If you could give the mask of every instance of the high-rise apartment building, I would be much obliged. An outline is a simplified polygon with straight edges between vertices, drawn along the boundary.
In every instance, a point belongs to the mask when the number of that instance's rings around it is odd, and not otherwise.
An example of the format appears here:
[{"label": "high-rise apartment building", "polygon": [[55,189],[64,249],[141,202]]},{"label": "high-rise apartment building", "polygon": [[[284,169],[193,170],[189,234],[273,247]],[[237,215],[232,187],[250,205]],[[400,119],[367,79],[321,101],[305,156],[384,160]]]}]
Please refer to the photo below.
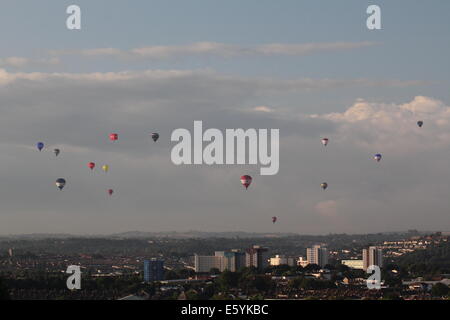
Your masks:
[{"label": "high-rise apartment building", "polygon": [[381,268],[383,267],[383,250],[375,246],[372,246],[367,249],[363,249],[363,266],[364,270],[367,270],[369,266],[374,265],[375,265]]},{"label": "high-rise apartment building", "polygon": [[323,267],[328,264],[328,256],[329,254],[327,248],[320,245],[315,245],[311,248],[307,248],[307,261],[311,264],[315,264],[321,267]]},{"label": "high-rise apartment building", "polygon": [[260,270],[261,270],[268,266],[268,254],[267,256],[268,249],[263,247],[254,245],[253,247],[246,250],[245,262],[245,266],[248,267],[254,267]]}]

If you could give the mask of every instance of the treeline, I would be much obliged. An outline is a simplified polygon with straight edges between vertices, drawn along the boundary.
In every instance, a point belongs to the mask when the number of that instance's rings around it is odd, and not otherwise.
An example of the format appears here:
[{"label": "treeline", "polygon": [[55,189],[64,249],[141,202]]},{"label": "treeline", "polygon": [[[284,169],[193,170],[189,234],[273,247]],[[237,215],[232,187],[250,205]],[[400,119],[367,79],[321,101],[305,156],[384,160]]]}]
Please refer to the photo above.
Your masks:
[{"label": "treeline", "polygon": [[409,253],[399,257],[400,258],[395,259],[395,263],[401,268],[407,270],[412,275],[416,275],[420,276],[427,275],[450,274],[450,243],[444,242],[437,245],[432,246],[424,250],[420,250]]},{"label": "treeline", "polygon": [[210,255],[216,251],[234,249],[244,249],[256,244],[268,247],[272,253],[297,256],[304,255],[307,247],[319,243],[327,243],[330,249],[353,249],[356,242],[360,246],[365,246],[372,243],[397,240],[411,236],[411,233],[377,234],[359,235],[333,234],[321,236],[297,236],[250,238],[226,238],[188,239],[155,238],[143,239],[119,239],[97,238],[78,238],[31,240],[6,240],[0,241],[0,256],[6,256],[9,248],[14,248],[14,256],[34,257],[39,254],[49,254],[70,255],[82,253],[87,254],[100,254],[105,256],[130,254],[134,255],[176,257],[185,258],[197,253],[203,255]]}]

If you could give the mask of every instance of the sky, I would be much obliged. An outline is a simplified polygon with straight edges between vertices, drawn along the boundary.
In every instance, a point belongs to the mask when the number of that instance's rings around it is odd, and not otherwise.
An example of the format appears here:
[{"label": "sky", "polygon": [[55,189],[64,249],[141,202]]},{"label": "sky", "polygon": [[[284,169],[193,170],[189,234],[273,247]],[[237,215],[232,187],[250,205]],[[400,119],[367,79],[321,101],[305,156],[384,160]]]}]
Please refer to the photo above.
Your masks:
[{"label": "sky", "polygon": [[[450,3],[446,0],[348,1],[189,0],[125,1],[44,0],[38,1],[2,0],[0,14],[0,200],[0,234],[57,233],[86,234],[105,234],[130,231],[207,231],[292,232],[306,234],[384,232],[411,229],[450,231],[450,190],[448,164],[450,156],[450,44],[448,40]],[[194,120],[202,120],[204,128],[232,129],[237,128],[280,129],[280,171],[274,176],[260,176],[258,165],[173,165],[170,155],[175,143],[169,138],[175,129],[186,128],[192,132]],[[381,7],[382,30],[367,30],[367,7],[373,3]],[[73,3],[81,7],[81,30],[68,30],[66,8]],[[249,173],[254,180],[247,191],[240,185],[239,177]],[[67,184],[61,193],[55,186],[56,178],[66,178]],[[113,143],[107,138],[111,132],[119,133],[119,140]],[[151,132],[159,132],[160,138],[156,144],[149,138]],[[47,146],[41,153],[34,146],[42,140]],[[327,148],[321,145],[322,136],[331,139]],[[107,175],[99,169],[104,163],[111,167]],[[378,164],[372,158],[377,152],[384,156]],[[86,165],[93,160],[97,167],[92,173]],[[319,186],[325,181],[330,186],[324,192]],[[53,155],[54,147],[62,150],[58,158]],[[110,187],[116,192],[110,197],[106,191]],[[416,124],[419,119],[425,122],[421,129]],[[272,224],[272,216],[278,216],[277,224]]]}]

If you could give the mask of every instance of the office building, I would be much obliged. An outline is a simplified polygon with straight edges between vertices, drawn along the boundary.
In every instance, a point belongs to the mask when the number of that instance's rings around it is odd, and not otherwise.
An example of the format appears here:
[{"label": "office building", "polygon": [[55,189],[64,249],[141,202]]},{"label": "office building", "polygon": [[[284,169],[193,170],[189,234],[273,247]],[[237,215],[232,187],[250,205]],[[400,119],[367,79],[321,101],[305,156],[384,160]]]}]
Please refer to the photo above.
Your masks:
[{"label": "office building", "polygon": [[235,272],[245,266],[245,253],[240,251],[241,250],[234,249],[230,251],[217,251],[215,252],[215,256],[220,258],[218,262],[219,263],[219,267],[218,269],[222,272],[226,270],[233,272]]},{"label": "office building", "polygon": [[194,265],[195,265],[194,269],[196,273],[208,273],[213,269],[221,269],[222,261],[222,257],[218,256],[200,256],[196,254],[195,253],[194,260]]},{"label": "office building", "polygon": [[364,270],[363,264],[363,260],[359,260],[353,259],[351,260],[342,260],[341,263],[343,265],[345,265],[349,267],[349,268],[356,269],[360,269]]},{"label": "office building", "polygon": [[159,281],[164,280],[164,261],[162,260],[157,259],[153,258],[154,259],[144,260],[144,282],[148,282]]},{"label": "office building", "polygon": [[296,262],[295,259],[291,257],[287,257],[283,255],[277,255],[274,257],[270,258],[270,265],[273,266],[286,265],[290,266],[294,266]]}]

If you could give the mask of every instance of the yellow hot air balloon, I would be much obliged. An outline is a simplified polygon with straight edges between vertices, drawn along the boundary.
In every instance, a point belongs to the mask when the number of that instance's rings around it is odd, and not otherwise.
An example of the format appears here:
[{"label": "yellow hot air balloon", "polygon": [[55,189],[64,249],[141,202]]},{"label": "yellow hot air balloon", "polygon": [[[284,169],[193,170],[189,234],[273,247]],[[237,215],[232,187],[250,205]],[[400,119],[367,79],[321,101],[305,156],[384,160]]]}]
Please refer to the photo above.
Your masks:
[{"label": "yellow hot air balloon", "polygon": [[109,166],[108,165],[104,165],[103,164],[102,169],[104,172],[108,172],[109,170]]}]

